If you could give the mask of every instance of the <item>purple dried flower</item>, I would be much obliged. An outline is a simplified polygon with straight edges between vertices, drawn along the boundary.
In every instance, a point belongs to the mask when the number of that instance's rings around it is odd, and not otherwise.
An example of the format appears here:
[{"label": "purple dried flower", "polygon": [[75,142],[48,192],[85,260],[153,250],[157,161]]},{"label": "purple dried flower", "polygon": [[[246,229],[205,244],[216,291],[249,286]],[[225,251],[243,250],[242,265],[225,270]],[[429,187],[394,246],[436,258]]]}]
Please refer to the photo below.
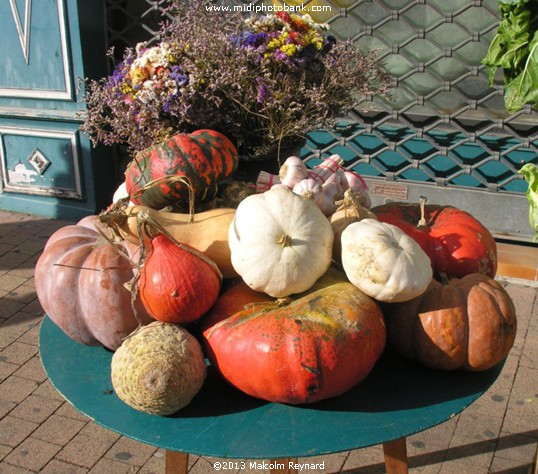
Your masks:
[{"label": "purple dried flower", "polygon": [[256,84],[257,94],[256,101],[260,104],[262,104],[267,101],[271,92],[269,88],[266,83],[265,83],[263,78],[258,76],[257,78],[256,76]]}]

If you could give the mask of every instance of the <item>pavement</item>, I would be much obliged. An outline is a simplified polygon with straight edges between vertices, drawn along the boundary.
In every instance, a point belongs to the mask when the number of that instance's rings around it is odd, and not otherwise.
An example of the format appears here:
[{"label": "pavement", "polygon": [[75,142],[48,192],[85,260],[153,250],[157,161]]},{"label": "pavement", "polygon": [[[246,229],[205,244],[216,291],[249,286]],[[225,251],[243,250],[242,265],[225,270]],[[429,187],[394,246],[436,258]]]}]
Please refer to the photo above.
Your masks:
[{"label": "pavement", "polygon": [[[165,472],[164,451],[106,430],[75,410],[51,385],[41,364],[38,348],[38,332],[44,314],[34,289],[34,266],[48,238],[54,231],[70,222],[0,210],[0,474],[39,473],[57,474],[70,473],[99,473],[108,474]],[[490,390],[463,412],[438,426],[407,438],[410,473],[431,474],[537,474],[535,465],[538,442],[538,305],[536,281],[504,277],[499,278],[514,301],[518,317],[518,335],[501,374]],[[326,473],[376,474],[385,472],[382,447],[375,447],[305,459],[309,463],[324,462]],[[189,470],[192,474],[215,473],[214,465],[215,459],[190,455]],[[246,469],[231,472],[262,474],[264,470]]]}]

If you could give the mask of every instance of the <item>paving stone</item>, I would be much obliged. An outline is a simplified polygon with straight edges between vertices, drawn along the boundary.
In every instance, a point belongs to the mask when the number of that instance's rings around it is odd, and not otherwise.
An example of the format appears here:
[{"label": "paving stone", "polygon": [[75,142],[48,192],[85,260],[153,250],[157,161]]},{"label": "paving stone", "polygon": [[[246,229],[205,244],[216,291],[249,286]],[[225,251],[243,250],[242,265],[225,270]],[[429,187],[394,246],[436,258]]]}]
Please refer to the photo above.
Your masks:
[{"label": "paving stone", "polygon": [[0,399],[0,419],[2,418],[12,411],[17,405],[15,402]]},{"label": "paving stone", "polygon": [[[165,470],[165,459],[163,450],[158,450],[141,468],[139,471],[139,474],[162,474]],[[217,474],[214,470],[213,474]]]},{"label": "paving stone", "polygon": [[0,461],[2,461],[13,449],[13,448],[8,446],[2,445],[0,443]]},{"label": "paving stone", "polygon": [[12,290],[4,296],[5,300],[11,300],[25,304],[25,305],[33,301],[37,296],[35,289],[35,287],[29,286],[26,284],[28,280],[25,280],[25,283],[17,287],[16,289]]},{"label": "paving stone", "polygon": [[498,441],[495,457],[500,457],[505,459],[520,460],[528,460],[530,463],[536,455],[538,442],[538,430],[534,430],[533,432],[535,436],[527,436],[502,433]]},{"label": "paving stone", "polygon": [[[524,356],[521,360],[521,367],[532,368],[538,367],[538,324],[536,330],[530,328],[524,344]],[[538,319],[538,316],[535,318]]]},{"label": "paving stone", "polygon": [[72,439],[86,426],[87,422],[82,421],[60,415],[56,413],[47,418],[32,435],[33,437],[51,442],[60,445],[65,445]]},{"label": "paving stone", "polygon": [[2,461],[1,463],[0,461],[0,474],[29,474],[33,472],[31,471],[26,468],[15,466],[6,462]]},{"label": "paving stone", "polygon": [[38,299],[36,297],[36,299],[25,305],[21,310],[21,312],[28,313],[30,314],[34,317],[39,317],[39,321],[41,321],[44,314],[44,311]]},{"label": "paving stone", "polygon": [[0,383],[1,383],[6,379],[12,375],[15,371],[19,369],[19,366],[15,364],[10,363],[3,361],[1,357],[0,358]]},{"label": "paving stone", "polygon": [[84,467],[89,469],[95,465],[113,445],[114,440],[105,441],[97,437],[80,432],[68,443],[61,450],[56,456],[58,460]]},{"label": "paving stone", "polygon": [[84,415],[74,408],[69,402],[65,402],[57,411],[56,413],[60,415],[75,419],[86,422],[88,422],[89,418]]},{"label": "paving stone", "polygon": [[107,458],[101,458],[89,471],[90,474],[133,474],[139,471],[138,467],[128,465],[121,462],[117,461]]},{"label": "paving stone", "polygon": [[137,441],[124,436],[121,436],[106,454],[107,458],[129,464],[135,466],[143,466],[153,455],[156,452],[157,448]]},{"label": "paving stone", "polygon": [[16,246],[15,244],[6,243],[4,242],[0,242],[0,255],[2,255],[10,252],[14,250]]},{"label": "paving stone", "polygon": [[365,448],[350,451],[341,470],[348,472],[351,470],[352,472],[360,468],[360,472],[371,473],[384,473],[385,469],[384,456],[382,446],[377,446],[373,447]]},{"label": "paving stone", "polygon": [[0,351],[0,361],[4,361],[9,363],[16,364],[20,366],[36,355],[38,351],[37,347],[30,345],[22,343],[17,340],[4,349]]},{"label": "paving stone", "polygon": [[38,427],[38,424],[30,421],[24,420],[8,415],[0,420],[0,445],[6,445],[14,448],[20,444],[25,439]]},{"label": "paving stone", "polygon": [[17,340],[18,342],[33,346],[37,348],[38,347],[39,333],[40,328],[39,325],[35,325],[30,329],[19,337]]},{"label": "paving stone", "polygon": [[490,470],[488,474],[534,474],[534,472],[531,472],[532,465],[532,461],[508,459],[495,456],[491,465]]},{"label": "paving stone", "polygon": [[[14,252],[8,252],[0,256],[0,269],[10,270],[16,267],[20,266],[24,266],[24,265],[28,259],[28,255],[23,254]],[[0,278],[0,287],[4,288],[3,284]],[[31,265],[28,265],[28,268],[31,268]],[[13,289],[14,287],[10,288]]]},{"label": "paving stone", "polygon": [[73,464],[63,462],[56,459],[52,459],[41,471],[40,474],[86,474],[88,471],[88,469],[73,465]]},{"label": "paving stone", "polygon": [[50,461],[61,448],[60,446],[30,437],[25,440],[10,453],[4,460],[8,463],[38,472]]},{"label": "paving stone", "polygon": [[[9,318],[15,314],[25,306],[25,303],[23,303],[11,300],[2,299],[2,305],[0,305],[0,317],[5,319]],[[1,289],[8,292],[13,290],[10,288],[0,288]],[[6,276],[5,275],[1,275],[0,279]]]},{"label": "paving stone", "polygon": [[47,377],[40,359],[38,355],[36,355],[20,367],[15,373],[16,376],[27,379],[33,380],[39,383],[44,382],[47,378]]},{"label": "paving stone", "polygon": [[46,421],[48,417],[54,413],[63,402],[56,400],[33,395],[31,395],[15,407],[10,414],[13,416],[38,423],[42,423]]},{"label": "paving stone", "polygon": [[[321,456],[315,456],[297,459],[297,463],[304,466],[299,469],[299,473],[316,474],[320,474],[328,472],[340,472],[350,453],[346,452],[344,453],[338,453]],[[312,468],[308,467],[310,464]]]},{"label": "paving stone", "polygon": [[32,239],[23,242],[17,245],[16,249],[19,253],[30,256],[34,255],[42,251],[44,246],[44,242],[40,239],[38,240],[33,238],[34,235],[32,235]]},{"label": "paving stone", "polygon": [[0,386],[0,399],[20,403],[34,391],[39,386],[35,381],[19,377],[12,375],[5,380]]},{"label": "paving stone", "polygon": [[91,423],[87,423],[81,432],[81,434],[87,435],[100,441],[111,446],[122,436],[117,433],[100,426],[93,422],[89,422]]},{"label": "paving stone", "polygon": [[39,387],[32,393],[35,395],[41,396],[46,398],[50,398],[62,401],[65,401],[64,397],[60,394],[48,379],[39,385]]},{"label": "paving stone", "polygon": [[[454,462],[454,464],[461,466],[467,466],[462,472],[469,472],[472,470],[470,466],[474,466],[478,469],[483,467],[487,469],[491,463],[494,455],[496,444],[496,440],[482,440],[478,441],[473,438],[462,437],[455,436],[452,440],[447,453],[443,466],[448,462]],[[441,472],[444,472],[442,467]]]}]

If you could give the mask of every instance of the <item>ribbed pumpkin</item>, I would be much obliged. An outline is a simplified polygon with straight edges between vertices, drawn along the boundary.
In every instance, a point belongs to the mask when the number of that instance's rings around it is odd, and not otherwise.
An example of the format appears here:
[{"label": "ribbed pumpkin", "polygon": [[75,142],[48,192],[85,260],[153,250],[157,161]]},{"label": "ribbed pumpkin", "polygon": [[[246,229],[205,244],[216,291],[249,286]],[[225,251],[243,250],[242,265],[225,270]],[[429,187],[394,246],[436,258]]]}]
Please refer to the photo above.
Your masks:
[{"label": "ribbed pumpkin", "polygon": [[236,148],[230,140],[220,133],[212,130],[199,130],[189,134],[179,134],[138,153],[128,166],[125,173],[127,190],[133,203],[145,205],[154,209],[160,209],[170,205],[184,210],[190,205],[191,190],[194,195],[195,202],[210,200],[216,195],[218,183],[234,173],[238,164],[238,156]]},{"label": "ribbed pumpkin", "polygon": [[407,358],[416,359],[424,365],[435,369],[448,370],[462,369],[472,371],[481,371],[492,367],[506,357],[512,346],[516,335],[517,323],[514,305],[506,290],[496,281],[480,273],[468,274],[461,279],[445,279],[441,282],[434,280],[424,294],[408,302],[392,304],[384,306],[389,343],[399,354]]},{"label": "ribbed pumpkin", "polygon": [[[300,295],[289,304],[281,306],[274,302],[262,302],[255,295],[253,302],[227,318],[226,312],[233,310],[233,298],[219,308],[225,318],[219,322],[206,326],[203,334],[209,358],[227,381],[240,390],[252,396],[270,401],[294,404],[311,403],[340,395],[359,383],[368,375],[384,349],[386,335],[382,313],[376,302],[345,280],[345,276],[326,275],[309,293]],[[209,314],[213,321],[221,319],[218,315]],[[250,301],[252,294],[246,296],[245,301]]]},{"label": "ribbed pumpkin", "polygon": [[[123,240],[110,243],[96,230],[97,223],[95,216],[89,216],[80,221],[77,225],[68,225],[58,230],[49,238],[35,268],[35,281],[36,291],[40,304],[51,320],[71,338],[80,343],[88,345],[102,345],[115,351],[120,345],[124,337],[131,333],[139,324],[133,312],[131,304],[131,293],[124,285],[134,278],[139,257],[138,246]],[[136,305],[137,314],[144,324],[153,321],[137,298]]]},{"label": "ribbed pumpkin", "polygon": [[220,289],[220,274],[216,265],[191,247],[175,242],[161,232],[149,241],[149,253],[141,271],[139,283],[139,290],[143,304],[149,313],[158,321],[181,324],[196,321],[216,302]]},{"label": "ribbed pumpkin", "polygon": [[467,212],[451,206],[427,205],[424,200],[420,203],[406,203],[392,202],[371,209],[380,221],[389,223],[397,226],[416,240],[431,260],[434,275],[446,274],[450,277],[460,278],[471,273],[482,273],[493,278],[496,274],[497,262],[497,253],[495,240],[491,234],[480,222]]}]

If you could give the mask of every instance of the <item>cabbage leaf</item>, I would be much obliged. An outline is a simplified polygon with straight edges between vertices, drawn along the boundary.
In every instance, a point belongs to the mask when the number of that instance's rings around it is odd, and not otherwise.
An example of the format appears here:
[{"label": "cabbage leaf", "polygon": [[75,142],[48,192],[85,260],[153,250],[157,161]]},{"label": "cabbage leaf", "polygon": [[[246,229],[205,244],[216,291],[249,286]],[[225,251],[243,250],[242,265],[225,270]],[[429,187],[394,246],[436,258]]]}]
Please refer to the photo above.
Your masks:
[{"label": "cabbage leaf", "polygon": [[499,11],[501,19],[495,36],[482,63],[488,67],[490,85],[493,85],[497,69],[501,68],[504,73],[504,97],[506,110],[512,113],[518,111],[527,103],[535,104],[538,100],[538,0],[499,0]]},{"label": "cabbage leaf", "polygon": [[536,165],[532,163],[527,163],[517,172],[523,176],[528,184],[528,188],[526,192],[526,195],[529,202],[529,223],[535,234],[533,241],[538,241],[538,169]]}]

